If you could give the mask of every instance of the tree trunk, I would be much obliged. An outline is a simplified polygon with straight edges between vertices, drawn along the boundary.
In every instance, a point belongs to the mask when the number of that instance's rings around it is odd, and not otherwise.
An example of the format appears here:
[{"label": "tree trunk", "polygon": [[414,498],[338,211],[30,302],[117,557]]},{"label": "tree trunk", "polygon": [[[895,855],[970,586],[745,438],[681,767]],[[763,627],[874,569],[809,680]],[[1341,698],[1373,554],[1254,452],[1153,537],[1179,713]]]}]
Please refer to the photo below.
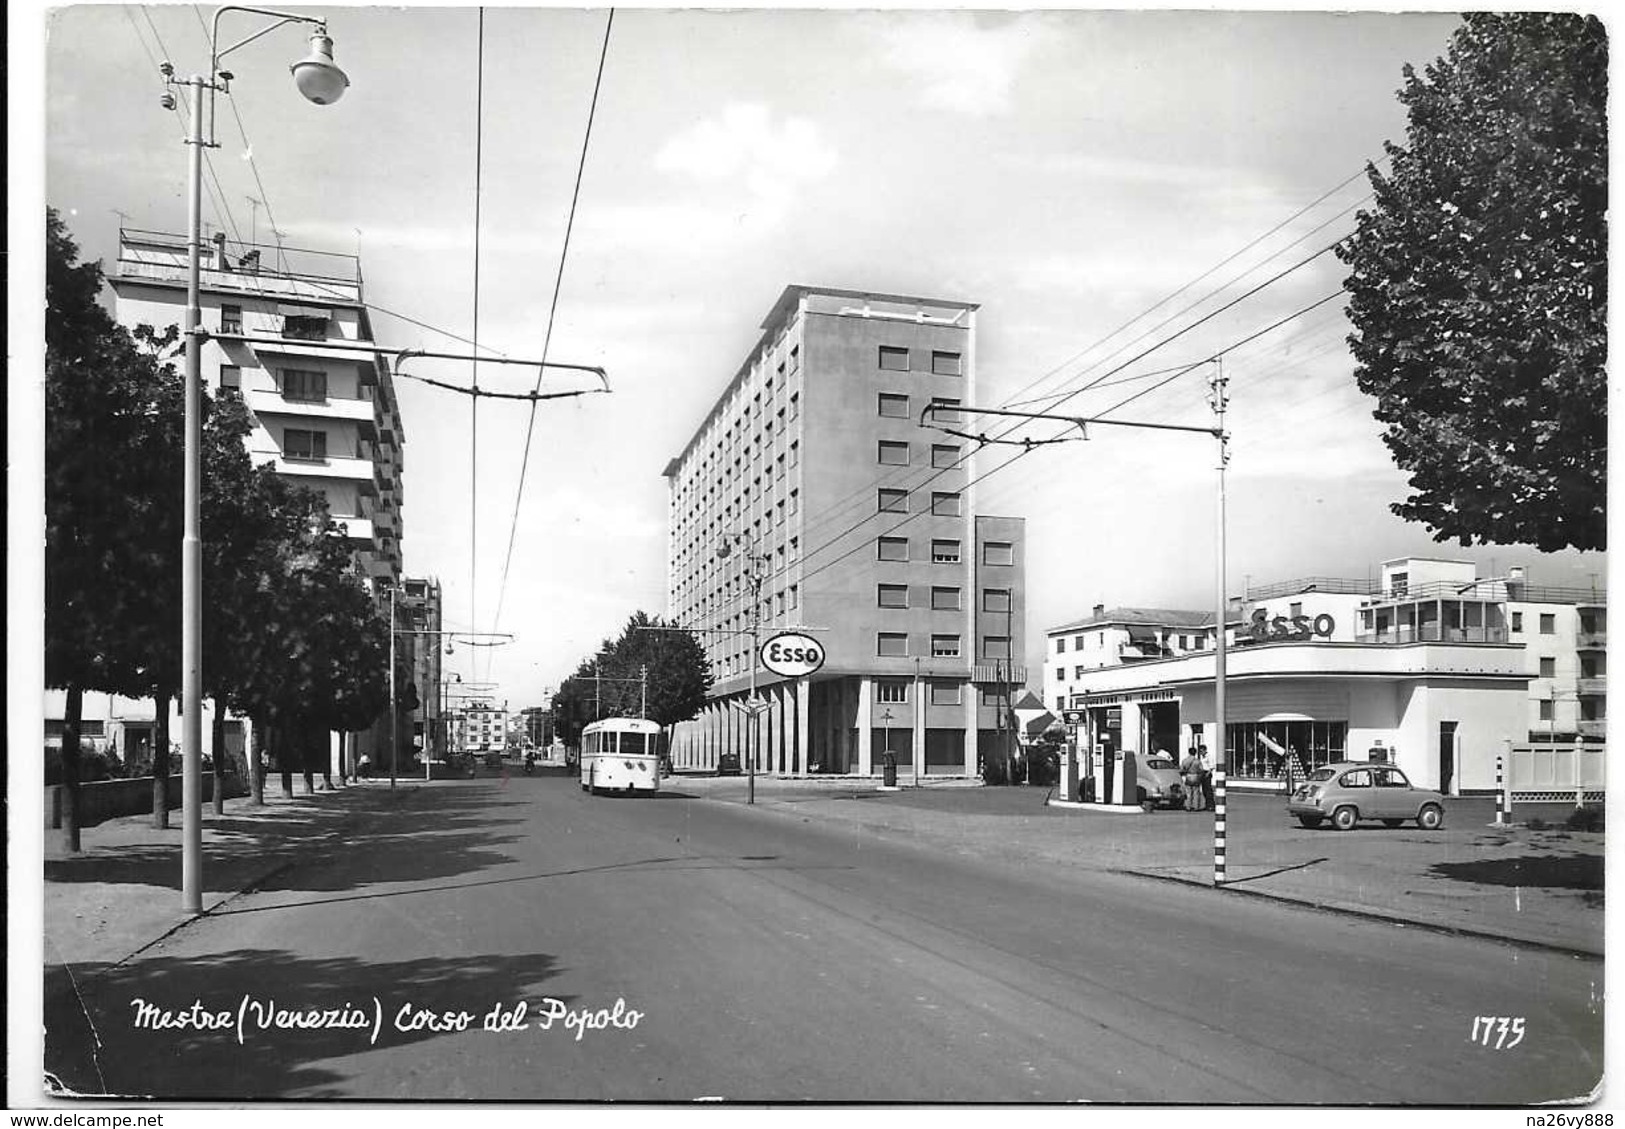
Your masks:
[{"label": "tree trunk", "polygon": [[250,784],[253,804],[260,807],[264,805],[265,772],[261,760],[261,729],[264,722],[258,718],[252,718],[245,752],[247,759]]},{"label": "tree trunk", "polygon": [[159,693],[155,697],[152,803],[152,827],[159,829],[168,829],[170,825],[167,790],[170,767],[169,736],[169,694]]},{"label": "tree trunk", "polygon": [[223,816],[225,782],[229,774],[230,762],[225,749],[225,715],[224,704],[217,696],[214,700],[214,709],[211,738],[213,769],[212,796],[213,811],[216,816]]},{"label": "tree trunk", "polygon": [[80,774],[80,737],[82,713],[82,688],[75,683],[67,686],[64,727],[61,751],[61,815],[64,847],[71,852],[81,852],[79,792]]}]

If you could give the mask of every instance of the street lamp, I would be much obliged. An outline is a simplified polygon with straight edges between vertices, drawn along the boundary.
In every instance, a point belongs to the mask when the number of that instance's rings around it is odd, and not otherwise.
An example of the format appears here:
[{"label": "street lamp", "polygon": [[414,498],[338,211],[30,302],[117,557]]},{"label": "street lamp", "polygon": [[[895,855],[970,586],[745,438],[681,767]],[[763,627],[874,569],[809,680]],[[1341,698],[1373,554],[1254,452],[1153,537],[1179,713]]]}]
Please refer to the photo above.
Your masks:
[{"label": "street lamp", "polygon": [[742,531],[725,534],[717,552],[718,559],[727,559],[732,553],[735,544],[748,547],[746,558],[749,566],[746,578],[751,590],[750,634],[752,645],[749,703],[746,709],[750,727],[747,735],[746,750],[749,763],[747,771],[748,789],[747,803],[753,805],[756,753],[757,705],[757,673],[760,650],[760,591],[766,576],[767,557],[758,552],[755,537]]},{"label": "street lamp", "polygon": [[[202,643],[200,501],[201,471],[201,344],[206,332],[200,326],[202,149],[218,147],[213,134],[215,92],[228,90],[233,75],[219,66],[227,54],[287,23],[314,24],[310,56],[291,67],[296,85],[306,98],[320,105],[338,100],[349,81],[333,61],[324,19],[256,7],[226,6],[216,10],[211,27],[209,73],[178,81],[167,61],[162,68],[167,85],[191,86],[192,98],[189,128],[187,306],[185,311],[184,472],[182,562],[182,752],[183,772],[182,883],[184,911],[194,914],[202,913],[201,844],[201,701],[202,697],[201,648]],[[268,16],[277,21],[222,49],[219,45],[219,19],[230,11]],[[175,97],[166,91],[164,105],[173,109]],[[204,126],[205,104],[209,123],[207,141]]]}]

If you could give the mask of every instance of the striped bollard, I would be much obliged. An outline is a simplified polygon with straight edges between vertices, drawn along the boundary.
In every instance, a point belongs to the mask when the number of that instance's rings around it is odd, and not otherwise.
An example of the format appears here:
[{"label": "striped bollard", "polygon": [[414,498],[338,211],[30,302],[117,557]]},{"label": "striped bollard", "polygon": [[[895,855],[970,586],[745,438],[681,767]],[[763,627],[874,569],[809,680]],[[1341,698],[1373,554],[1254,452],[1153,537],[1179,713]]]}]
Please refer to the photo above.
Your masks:
[{"label": "striped bollard", "polygon": [[1497,807],[1496,826],[1506,826],[1510,824],[1510,798],[1505,784],[1504,767],[1504,756],[1498,754],[1496,761],[1496,771]]},{"label": "striped bollard", "polygon": [[1227,882],[1226,867],[1226,796],[1225,773],[1223,766],[1215,766],[1214,774],[1214,886],[1222,886]]}]

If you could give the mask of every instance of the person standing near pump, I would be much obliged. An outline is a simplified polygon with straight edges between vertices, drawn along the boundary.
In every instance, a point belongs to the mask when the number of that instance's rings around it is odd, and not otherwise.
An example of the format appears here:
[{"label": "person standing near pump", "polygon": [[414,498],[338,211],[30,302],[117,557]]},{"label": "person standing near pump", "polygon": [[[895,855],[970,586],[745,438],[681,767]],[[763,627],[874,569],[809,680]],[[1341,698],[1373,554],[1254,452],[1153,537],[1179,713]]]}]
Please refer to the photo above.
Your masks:
[{"label": "person standing near pump", "polygon": [[1196,751],[1198,766],[1202,804],[1203,809],[1212,809],[1215,805],[1213,778],[1213,763],[1205,743],[1199,742]]},{"label": "person standing near pump", "polygon": [[1181,780],[1184,787],[1185,811],[1203,811],[1204,793],[1202,787],[1201,763],[1197,747],[1192,746],[1187,752],[1180,765]]}]

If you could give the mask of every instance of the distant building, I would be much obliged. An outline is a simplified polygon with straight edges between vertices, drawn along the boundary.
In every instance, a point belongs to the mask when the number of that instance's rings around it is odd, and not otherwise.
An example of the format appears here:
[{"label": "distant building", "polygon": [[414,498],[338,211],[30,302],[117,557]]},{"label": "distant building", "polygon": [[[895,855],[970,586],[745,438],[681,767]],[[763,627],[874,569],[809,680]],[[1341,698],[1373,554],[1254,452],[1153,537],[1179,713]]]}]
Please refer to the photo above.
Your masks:
[{"label": "distant building", "polygon": [[1024,684],[1024,521],[984,514],[976,506],[974,444],[920,424],[926,405],[975,402],[975,304],[794,285],[785,290],[762,323],[762,335],[682,452],[669,463],[668,616],[696,631],[718,679],[700,721],[679,727],[672,749],[676,765],[711,766],[722,752],[744,753],[750,728],[744,709],[753,673],[751,626],[759,618],[761,638],[790,627],[809,627],[827,651],[827,664],[811,678],[789,681],[759,668],[754,676],[765,703],[755,742],[763,772],[878,773],[888,746],[900,768],[950,775],[972,775],[990,750],[1015,748],[1009,696]]},{"label": "distant building", "polygon": [[[1491,789],[1495,756],[1507,743],[1601,741],[1606,719],[1605,594],[1596,590],[1530,586],[1519,569],[1504,577],[1479,578],[1471,562],[1406,557],[1382,563],[1377,581],[1313,577],[1250,588],[1227,614],[1227,768],[1241,783],[1283,787],[1287,775],[1337,760],[1381,756],[1398,762],[1417,783],[1451,792]],[[1214,746],[1214,614],[1210,612],[1096,606],[1090,617],[1049,629],[1044,688],[1046,702],[1081,713],[1083,746],[1179,753],[1199,741]]]},{"label": "distant building", "polygon": [[503,751],[506,747],[508,724],[507,710],[492,703],[474,703],[460,710],[457,715],[458,746],[466,753],[477,754]]}]

